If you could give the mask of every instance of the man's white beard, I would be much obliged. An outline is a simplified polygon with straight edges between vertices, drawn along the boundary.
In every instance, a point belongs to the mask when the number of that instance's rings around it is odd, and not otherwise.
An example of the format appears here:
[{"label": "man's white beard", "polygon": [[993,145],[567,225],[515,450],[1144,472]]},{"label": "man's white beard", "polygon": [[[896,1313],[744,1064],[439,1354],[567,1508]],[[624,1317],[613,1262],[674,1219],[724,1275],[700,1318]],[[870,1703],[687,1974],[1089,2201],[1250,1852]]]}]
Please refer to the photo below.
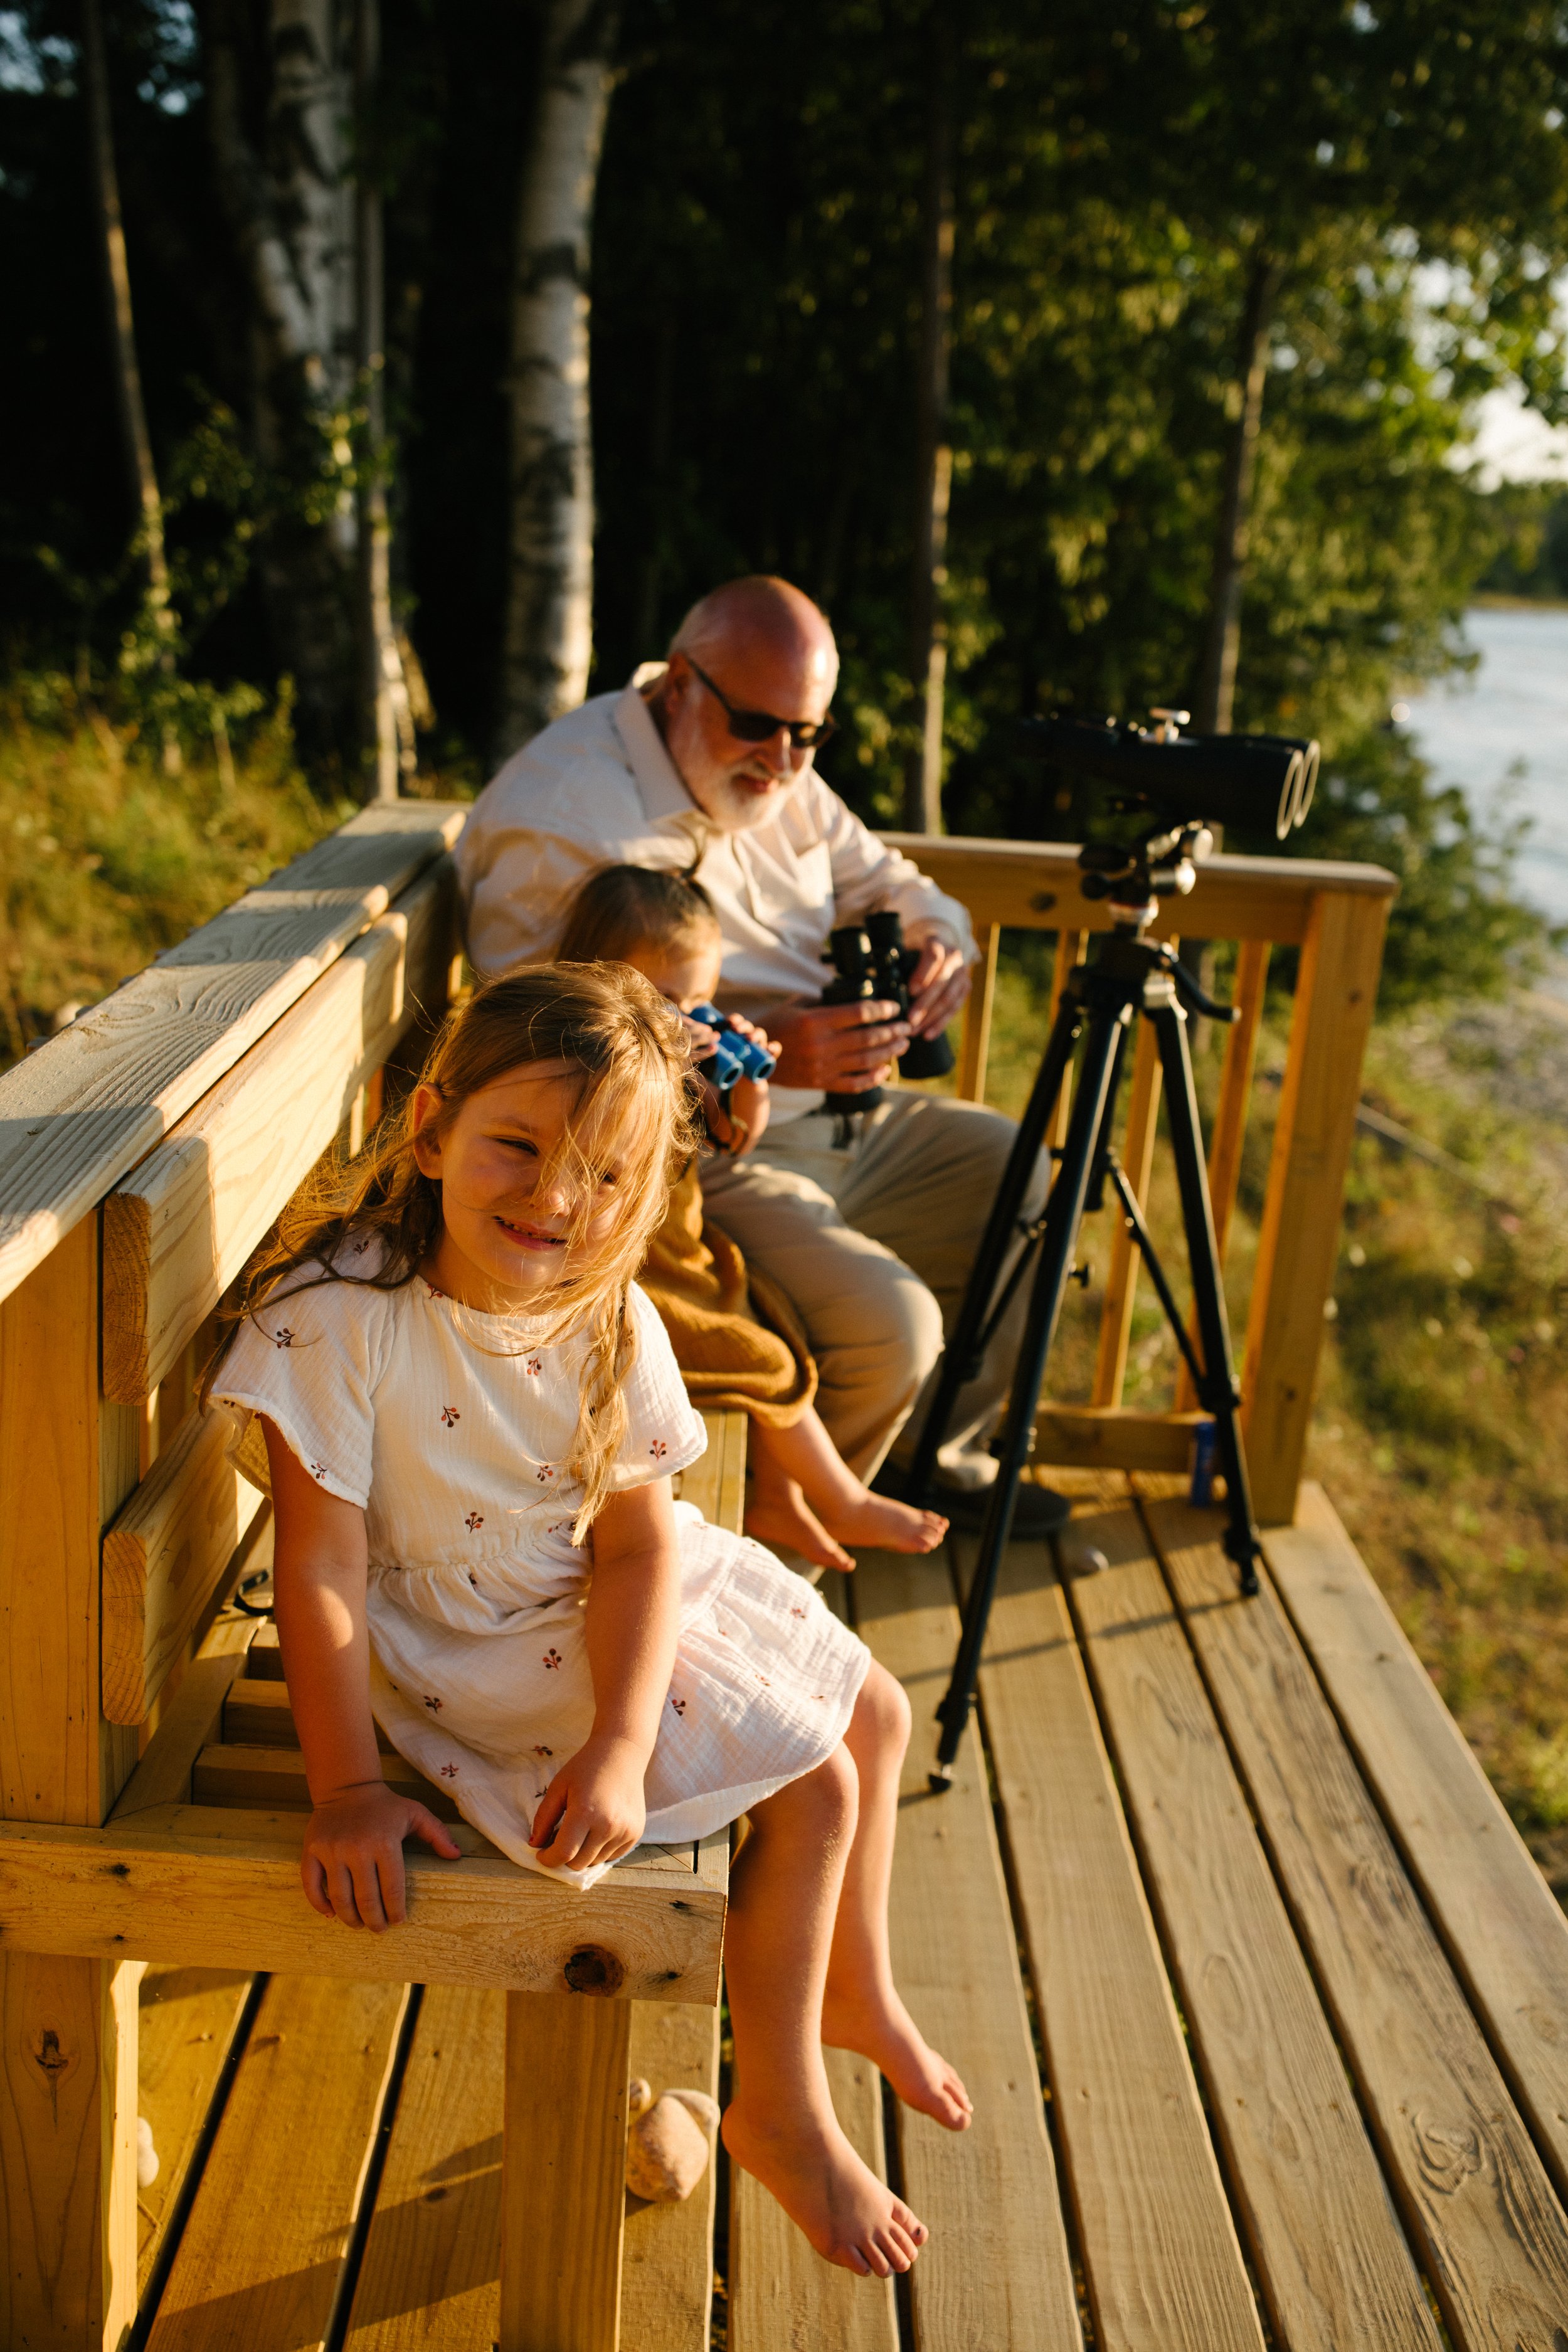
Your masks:
[{"label": "man's white beard", "polygon": [[710,789],[707,804],[700,803],[714,829],[724,834],[738,834],[753,829],[783,805],[806,769],[781,782],[763,798],[728,776]]}]

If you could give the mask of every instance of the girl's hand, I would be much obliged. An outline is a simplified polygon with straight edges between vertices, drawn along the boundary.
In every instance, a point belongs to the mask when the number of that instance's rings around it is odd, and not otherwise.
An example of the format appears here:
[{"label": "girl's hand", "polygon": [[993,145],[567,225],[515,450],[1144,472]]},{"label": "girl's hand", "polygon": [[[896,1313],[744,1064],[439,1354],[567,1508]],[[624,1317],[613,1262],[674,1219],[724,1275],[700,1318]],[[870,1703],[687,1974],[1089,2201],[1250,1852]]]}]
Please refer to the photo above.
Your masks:
[{"label": "girl's hand", "polygon": [[300,1874],[306,1897],[317,1911],[351,1927],[366,1927],[376,1932],[405,1919],[405,1883],[402,1843],[405,1836],[417,1836],[443,1859],[458,1859],[461,1852],[446,1827],[425,1807],[378,1782],[347,1790],[315,1807],[307,1829]]},{"label": "girl's hand", "polygon": [[719,1032],[681,1012],[679,1017],[687,1039],[689,1066],[694,1069],[712,1055],[719,1041]]},{"label": "girl's hand", "polygon": [[782,1046],[778,1042],[769,1037],[763,1028],[741,1014],[733,1013],[729,1016],[730,1026],[742,1036],[753,1041],[776,1060],[782,1052]]},{"label": "girl's hand", "polygon": [[620,1858],[639,1843],[646,1820],[644,1780],[648,1756],[637,1744],[625,1737],[592,1737],[555,1775],[537,1809],[529,1843],[549,1866],[584,1870]]}]

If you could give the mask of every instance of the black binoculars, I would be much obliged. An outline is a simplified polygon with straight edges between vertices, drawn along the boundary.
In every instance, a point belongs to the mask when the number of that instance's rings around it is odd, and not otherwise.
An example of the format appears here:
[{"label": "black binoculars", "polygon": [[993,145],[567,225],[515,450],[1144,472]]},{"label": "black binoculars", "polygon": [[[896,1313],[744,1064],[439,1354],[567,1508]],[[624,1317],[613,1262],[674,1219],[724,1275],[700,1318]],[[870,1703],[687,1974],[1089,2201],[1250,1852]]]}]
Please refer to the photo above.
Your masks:
[{"label": "black binoculars", "polygon": [[[879,1001],[895,1003],[900,1017],[908,1018],[910,1010],[910,982],[920,960],[920,950],[904,946],[900,917],[895,910],[884,910],[868,915],[863,923],[834,929],[822,961],[833,966],[835,975],[822,992],[823,1004]],[[900,1074],[911,1080],[944,1076],[955,1066],[952,1049],[944,1032],[933,1037],[914,1037],[899,1060]],[[855,1115],[877,1108],[884,1093],[878,1087],[853,1093],[828,1093],[822,1107],[836,1115]]]}]

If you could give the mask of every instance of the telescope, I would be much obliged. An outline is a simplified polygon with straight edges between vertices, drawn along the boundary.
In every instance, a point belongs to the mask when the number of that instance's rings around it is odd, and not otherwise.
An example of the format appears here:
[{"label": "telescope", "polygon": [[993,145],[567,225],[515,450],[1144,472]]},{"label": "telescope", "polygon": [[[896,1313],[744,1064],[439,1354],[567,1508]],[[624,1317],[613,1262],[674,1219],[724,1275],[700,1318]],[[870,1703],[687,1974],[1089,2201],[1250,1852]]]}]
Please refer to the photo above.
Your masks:
[{"label": "telescope", "polygon": [[1110,720],[1099,724],[1058,714],[1020,723],[1028,751],[1044,761],[1088,773],[1111,786],[1117,810],[1146,810],[1176,824],[1198,818],[1248,829],[1268,820],[1280,842],[1303,823],[1311,803],[1319,773],[1320,748],[1316,740],[1263,734],[1193,736],[1179,733],[1188,713],[1156,709],[1153,730]]}]

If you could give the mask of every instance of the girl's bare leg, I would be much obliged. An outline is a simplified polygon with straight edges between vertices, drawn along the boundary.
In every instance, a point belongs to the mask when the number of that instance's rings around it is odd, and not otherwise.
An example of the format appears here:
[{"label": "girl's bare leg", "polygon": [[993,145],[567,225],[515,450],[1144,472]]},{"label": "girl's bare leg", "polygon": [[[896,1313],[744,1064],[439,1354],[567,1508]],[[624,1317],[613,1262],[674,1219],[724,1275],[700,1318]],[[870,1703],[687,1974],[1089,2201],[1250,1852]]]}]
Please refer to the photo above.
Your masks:
[{"label": "girl's bare leg", "polygon": [[[754,1461],[765,1462],[767,1475],[789,1480],[831,1539],[879,1549],[917,1553],[931,1552],[942,1540],[948,1524],[944,1517],[872,1493],[845,1464],[816,1410],[810,1407],[788,1428],[766,1428],[755,1421],[750,1433]],[[845,1566],[843,1558],[825,1564]],[[774,1540],[791,1540],[781,1534]]]},{"label": "girl's bare leg", "polygon": [[746,1532],[761,1543],[785,1547],[820,1566],[850,1570],[856,1563],[813,1511],[799,1485],[786,1466],[777,1442],[793,1434],[752,1421],[748,1433],[748,1492],[744,1522]]},{"label": "girl's bare leg", "polygon": [[724,1961],[735,2049],[736,2090],[721,2126],[730,2157],[761,2180],[823,2257],[863,2275],[907,2271],[928,2234],[925,2228],[860,2159],[844,2136],[834,2112],[822,2055],[822,2001],[834,1921],[856,1825],[858,1775],[843,1746],[823,1765],[752,1810],[751,1833],[734,1862]]},{"label": "girl's bare leg", "polygon": [[902,2100],[954,2131],[968,2127],[973,2105],[956,2070],[923,2040],[898,1993],[891,1970],[888,1912],[900,1768],[910,1734],[910,1705],[900,1684],[873,1662],[844,1741],[857,1765],[859,1787],[858,1824],[846,1868],[830,1952],[822,2027],[824,2042],[858,2052],[874,2061]]}]

